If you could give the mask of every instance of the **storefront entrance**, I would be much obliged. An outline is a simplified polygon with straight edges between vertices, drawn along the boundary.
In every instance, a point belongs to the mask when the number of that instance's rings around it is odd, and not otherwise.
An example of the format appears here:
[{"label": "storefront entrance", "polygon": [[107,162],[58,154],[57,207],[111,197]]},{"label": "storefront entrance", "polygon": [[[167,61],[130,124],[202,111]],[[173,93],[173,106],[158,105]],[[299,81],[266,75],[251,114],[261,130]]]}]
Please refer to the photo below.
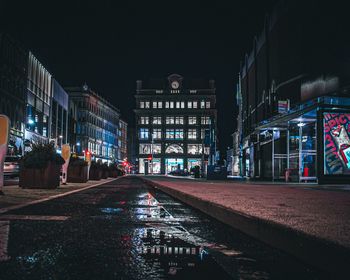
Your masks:
[{"label": "storefront entrance", "polygon": [[165,160],[165,169],[167,175],[169,173],[176,170],[180,170],[184,169],[184,160],[180,158],[168,158],[166,159]]}]

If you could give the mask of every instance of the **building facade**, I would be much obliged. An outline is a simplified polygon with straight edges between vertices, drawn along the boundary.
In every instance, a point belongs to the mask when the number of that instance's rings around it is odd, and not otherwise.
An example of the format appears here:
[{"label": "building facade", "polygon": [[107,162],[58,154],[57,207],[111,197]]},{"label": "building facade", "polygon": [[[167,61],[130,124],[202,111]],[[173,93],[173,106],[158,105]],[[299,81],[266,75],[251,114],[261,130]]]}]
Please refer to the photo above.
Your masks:
[{"label": "building facade", "polygon": [[28,68],[27,91],[25,100],[26,102],[26,117],[25,140],[25,148],[28,148],[31,143],[48,143],[50,134],[50,114],[53,94],[52,93],[53,88],[52,81],[52,76],[31,52],[29,52],[28,63]]},{"label": "building facade", "polygon": [[124,121],[120,119],[119,122],[118,140],[119,148],[119,159],[124,162],[124,161],[128,160],[127,142],[128,130],[128,124]]},{"label": "building facade", "polygon": [[77,114],[76,141],[75,146],[76,152],[80,155],[84,155],[87,151],[91,151],[93,160],[100,160],[103,162],[113,163],[118,161],[119,150],[118,143],[119,118],[120,114],[118,109],[114,107],[111,103],[106,100],[92,90],[86,85],[79,87],[69,87],[65,88],[69,95],[70,99],[74,102],[77,107]]},{"label": "building facade", "polygon": [[0,34],[0,114],[3,114],[9,117],[10,121],[10,130],[8,152],[9,155],[23,155],[23,145],[26,116],[25,118],[27,75],[28,53],[24,50],[13,40],[7,34]]},{"label": "building facade", "polygon": [[136,107],[135,111],[136,119],[136,132],[137,136],[136,147],[136,159],[138,163],[139,173],[144,173],[165,174],[177,170],[189,170],[195,166],[200,166],[203,172],[205,171],[209,161],[214,161],[215,151],[212,154],[212,158],[210,158],[210,148],[209,135],[212,135],[211,139],[216,139],[216,105],[215,84],[213,80],[207,81],[201,80],[185,81],[181,75],[173,74],[168,77],[167,80],[156,80],[145,83],[141,81],[137,81],[136,100]]},{"label": "building facade", "polygon": [[315,10],[312,3],[303,3],[303,9],[294,1],[285,0],[279,3],[272,14],[266,17],[262,33],[254,39],[252,51],[246,56],[240,72],[240,90],[242,97],[242,129],[241,133],[242,149],[242,172],[244,176],[256,179],[271,180],[292,180],[298,182],[312,182],[325,183],[345,182],[350,179],[350,98],[350,78],[349,65],[345,62],[349,60],[349,43],[345,40],[348,30],[339,22],[324,21],[329,12],[329,6],[320,3]]},{"label": "building facade", "polygon": [[50,122],[51,126],[50,133],[50,140],[54,142],[59,150],[62,146],[62,145],[67,143],[68,137],[68,124],[69,102],[69,98],[67,93],[59,83],[53,78],[53,95],[51,109]]}]

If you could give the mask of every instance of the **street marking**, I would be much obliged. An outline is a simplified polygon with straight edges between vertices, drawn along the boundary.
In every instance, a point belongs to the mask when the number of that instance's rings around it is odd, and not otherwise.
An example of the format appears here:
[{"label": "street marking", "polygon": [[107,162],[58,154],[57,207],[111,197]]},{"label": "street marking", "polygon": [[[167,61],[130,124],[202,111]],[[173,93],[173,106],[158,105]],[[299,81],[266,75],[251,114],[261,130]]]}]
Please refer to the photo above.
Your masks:
[{"label": "street marking", "polygon": [[54,216],[36,215],[1,215],[0,218],[0,220],[26,220],[45,221],[64,221],[70,218],[70,216]]},{"label": "street marking", "polygon": [[82,191],[101,185],[106,184],[124,177],[123,175],[122,177],[114,178],[110,180],[102,182],[92,185],[85,187],[80,189],[74,190],[60,194],[55,195],[37,200],[32,201],[17,205],[12,205],[14,206],[7,207],[0,209],[0,214],[3,214],[12,210],[14,210],[22,208],[27,206],[36,204],[58,198],[62,197],[75,193]]}]

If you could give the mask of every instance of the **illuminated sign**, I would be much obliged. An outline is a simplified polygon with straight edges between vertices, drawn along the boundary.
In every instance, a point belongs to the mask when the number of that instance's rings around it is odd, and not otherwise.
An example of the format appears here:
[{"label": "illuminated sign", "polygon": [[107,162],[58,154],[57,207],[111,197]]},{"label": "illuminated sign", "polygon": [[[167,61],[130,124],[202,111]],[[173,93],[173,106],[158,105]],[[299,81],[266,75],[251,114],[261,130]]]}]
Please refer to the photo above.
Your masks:
[{"label": "illuminated sign", "polygon": [[324,175],[331,175],[335,174],[340,175],[350,175],[350,113],[323,113],[324,135]]}]

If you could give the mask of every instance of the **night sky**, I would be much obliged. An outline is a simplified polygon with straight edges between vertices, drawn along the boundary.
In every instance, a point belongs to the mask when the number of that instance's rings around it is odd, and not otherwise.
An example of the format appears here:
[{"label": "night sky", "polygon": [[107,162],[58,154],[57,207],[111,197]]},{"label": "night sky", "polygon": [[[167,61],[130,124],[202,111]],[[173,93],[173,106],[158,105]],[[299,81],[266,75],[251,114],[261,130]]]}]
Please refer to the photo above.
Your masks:
[{"label": "night sky", "polygon": [[240,63],[246,53],[251,50],[254,36],[262,30],[265,14],[271,10],[277,0],[212,1],[205,3],[201,1],[98,1],[28,1],[0,0],[0,28],[19,41],[24,47],[29,48],[63,86],[81,85],[85,82],[94,90],[109,100],[121,110],[122,118],[129,122],[130,126],[134,126],[134,118],[133,114],[136,79],[165,78],[170,74],[175,73],[182,75],[184,79],[197,78],[216,79],[220,150],[225,151],[232,141],[231,135],[235,126],[235,90]]}]

